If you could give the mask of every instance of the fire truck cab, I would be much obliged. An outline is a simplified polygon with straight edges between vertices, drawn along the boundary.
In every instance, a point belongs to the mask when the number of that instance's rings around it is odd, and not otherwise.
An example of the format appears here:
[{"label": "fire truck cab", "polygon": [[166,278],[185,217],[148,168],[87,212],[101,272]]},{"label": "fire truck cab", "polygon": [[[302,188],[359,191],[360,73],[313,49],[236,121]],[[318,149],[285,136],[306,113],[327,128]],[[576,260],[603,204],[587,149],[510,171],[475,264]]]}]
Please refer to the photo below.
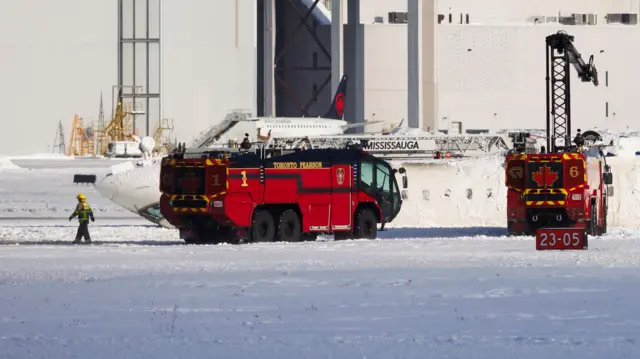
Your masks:
[{"label": "fire truck cab", "polygon": [[[390,164],[357,148],[335,148],[283,151],[260,148],[253,150],[229,148],[227,149],[186,151],[165,157],[162,162],[160,189],[162,193],[160,205],[162,215],[180,231],[180,237],[189,243],[258,242],[314,240],[318,234],[334,234],[336,239],[359,238],[377,238],[377,225],[391,222],[399,213],[402,203],[401,194],[395,175],[397,171]],[[406,172],[402,168],[398,171],[403,174],[403,188],[407,187]]]},{"label": "fire truck cab", "polygon": [[515,153],[508,155],[506,163],[507,209],[508,233],[514,235],[534,235],[537,229],[554,227],[584,229],[587,234],[597,235],[607,232],[608,197],[613,195],[612,178],[611,170],[601,149],[596,145],[577,152],[543,153]]}]

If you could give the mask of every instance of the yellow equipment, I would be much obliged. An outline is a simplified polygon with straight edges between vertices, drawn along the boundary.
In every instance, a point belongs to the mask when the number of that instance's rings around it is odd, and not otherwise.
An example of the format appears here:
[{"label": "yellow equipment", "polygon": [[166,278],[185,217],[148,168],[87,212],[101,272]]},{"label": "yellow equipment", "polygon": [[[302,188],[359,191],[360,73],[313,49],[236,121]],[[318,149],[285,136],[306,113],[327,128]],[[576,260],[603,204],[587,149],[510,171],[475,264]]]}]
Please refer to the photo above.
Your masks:
[{"label": "yellow equipment", "polygon": [[82,118],[77,115],[74,115],[72,130],[70,138],[70,141],[67,153],[68,156],[84,156],[88,154],[94,154],[93,146],[85,130]]},{"label": "yellow equipment", "polygon": [[141,90],[141,86],[113,86],[113,91],[117,90],[121,93],[124,87],[131,87],[133,96],[128,103],[124,103],[120,93],[118,95],[117,102],[114,111],[112,119],[104,128],[100,128],[94,131],[94,137],[98,155],[103,155],[107,152],[109,143],[115,141],[133,141],[133,135],[136,135],[136,129],[134,128],[135,116],[145,113],[141,108],[141,104],[136,102],[136,94]]},{"label": "yellow equipment", "polygon": [[78,194],[77,197],[77,199],[81,201],[85,201],[86,200],[86,196],[83,194]]},{"label": "yellow equipment", "polygon": [[155,147],[153,151],[155,155],[165,155],[173,152],[173,139],[174,135],[173,133],[174,129],[173,120],[166,119],[161,119],[159,124],[155,131],[153,138],[155,143]]}]

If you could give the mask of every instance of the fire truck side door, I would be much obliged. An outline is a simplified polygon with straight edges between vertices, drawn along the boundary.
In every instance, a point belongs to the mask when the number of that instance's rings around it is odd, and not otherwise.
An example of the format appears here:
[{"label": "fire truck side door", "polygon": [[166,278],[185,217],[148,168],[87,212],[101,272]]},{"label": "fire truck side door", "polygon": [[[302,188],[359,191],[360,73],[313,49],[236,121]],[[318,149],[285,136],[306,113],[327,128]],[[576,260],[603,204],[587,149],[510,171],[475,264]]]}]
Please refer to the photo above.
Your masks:
[{"label": "fire truck side door", "polygon": [[331,166],[331,213],[330,215],[331,221],[330,225],[332,230],[340,230],[351,229],[352,223],[352,194],[351,190],[353,186],[352,166],[344,164]]}]

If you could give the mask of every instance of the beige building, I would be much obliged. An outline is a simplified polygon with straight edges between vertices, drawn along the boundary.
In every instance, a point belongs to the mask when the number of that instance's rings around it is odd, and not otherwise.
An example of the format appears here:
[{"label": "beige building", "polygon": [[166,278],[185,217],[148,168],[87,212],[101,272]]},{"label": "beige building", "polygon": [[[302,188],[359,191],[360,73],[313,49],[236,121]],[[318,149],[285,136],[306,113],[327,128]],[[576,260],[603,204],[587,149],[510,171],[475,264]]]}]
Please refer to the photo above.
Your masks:
[{"label": "beige building", "polygon": [[[576,38],[575,44],[585,58],[594,53],[600,76],[600,87],[572,81],[574,128],[599,125],[617,128],[635,127],[636,54],[640,52],[637,16],[639,3],[626,0],[489,0],[437,0],[434,12],[438,14],[433,48],[434,114],[438,129],[447,130],[460,124],[462,131],[544,127],[545,83],[544,37],[563,28]],[[285,1],[270,14],[274,23],[266,22],[263,6],[273,0],[193,1],[162,0],[161,52],[155,46],[148,56],[162,61],[150,64],[150,71],[157,75],[149,82],[148,92],[160,91],[160,99],[151,99],[147,110],[152,131],[160,117],[174,119],[178,140],[188,142],[203,129],[222,120],[229,109],[248,109],[257,114],[284,116],[321,115],[326,111],[332,95],[331,84],[326,85],[331,69],[331,0],[321,0],[303,30],[298,15],[305,13],[314,0]],[[118,83],[118,33],[117,10],[119,1],[131,9],[133,0],[37,0],[16,2],[0,11],[0,80],[0,116],[0,156],[51,152],[58,122],[62,120],[67,141],[74,113],[84,117],[87,123],[97,122],[100,97],[102,91],[107,120],[111,114],[111,88]],[[385,124],[369,126],[368,132],[408,118],[408,82],[420,76],[408,71],[408,24],[389,24],[389,12],[406,12],[412,0],[343,0],[344,72],[350,75],[345,117],[349,120],[384,120]],[[123,76],[143,85],[144,51],[137,54],[135,75],[130,67]],[[158,15],[160,0],[150,0],[150,37],[160,34]],[[278,56],[278,65],[265,60],[261,52],[268,30],[272,39],[271,60]],[[139,133],[145,135],[147,124],[138,124]],[[146,1],[137,1],[137,14],[146,10],[138,7]],[[279,80],[272,75],[274,67],[279,68]],[[130,52],[124,54],[126,62],[133,62]],[[575,21],[577,25],[562,25],[558,22]],[[138,24],[138,35],[146,30]]]}]

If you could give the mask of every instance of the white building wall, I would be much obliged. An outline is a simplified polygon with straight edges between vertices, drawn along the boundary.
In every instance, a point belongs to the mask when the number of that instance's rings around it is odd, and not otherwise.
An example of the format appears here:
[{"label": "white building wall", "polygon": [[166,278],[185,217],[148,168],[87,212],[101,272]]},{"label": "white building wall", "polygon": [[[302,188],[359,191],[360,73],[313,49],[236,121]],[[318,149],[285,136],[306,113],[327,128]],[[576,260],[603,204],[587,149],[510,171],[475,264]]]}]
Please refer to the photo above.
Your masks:
[{"label": "white building wall", "polygon": [[[640,27],[617,25],[592,27],[570,26],[560,27],[556,25],[518,26],[439,25],[437,39],[437,92],[439,129],[447,130],[453,120],[462,122],[464,130],[495,130],[509,128],[546,128],[545,60],[545,37],[562,29],[575,36],[575,45],[586,62],[593,53],[600,78],[600,87],[580,81],[571,67],[571,77],[573,129],[580,128],[606,127],[614,129],[637,128],[637,99],[635,94],[640,75],[634,70],[640,50]],[[367,131],[377,130],[382,126],[396,123],[407,116],[406,90],[407,86],[406,25],[365,25],[365,118],[370,118],[375,111],[375,120],[385,120],[385,124],[368,126]],[[605,112],[605,102],[609,103],[608,118]],[[609,80],[605,81],[607,71]]]},{"label": "white building wall", "polygon": [[[86,122],[97,120],[101,90],[104,95],[106,119],[111,115],[111,87],[117,83],[117,0],[23,0],[6,2],[0,12],[0,101],[2,130],[0,134],[0,156],[9,155],[50,152],[58,122],[62,119],[67,143],[74,113],[84,118]],[[193,0],[188,3],[164,0],[163,5],[163,78],[164,116],[175,120],[177,140],[187,142],[200,131],[223,118],[227,110],[235,108],[247,108],[255,111],[255,48],[255,3],[250,1],[238,1],[238,42],[236,47],[235,35],[234,1]]]},{"label": "white building wall", "polygon": [[[636,54],[640,54],[640,45],[637,41],[640,30],[636,27],[605,26],[601,27],[512,26],[442,26],[438,35],[438,75],[439,129],[447,129],[450,121],[461,121],[465,129],[546,128],[545,37],[562,28],[575,37],[575,45],[586,62],[593,53],[600,78],[600,87],[580,81],[571,67],[571,91],[573,128],[591,128],[596,126],[620,129],[635,125],[636,104],[633,94],[640,76],[633,71]],[[609,101],[609,118],[605,113],[605,104]],[[605,74],[609,71],[609,87],[605,81]]]},{"label": "white building wall", "polygon": [[85,121],[97,120],[101,90],[105,95],[105,107],[109,108],[111,88],[117,81],[117,2],[112,0],[60,0],[54,1],[34,0],[4,2],[0,14],[0,123],[0,155],[51,152],[58,121],[62,119],[67,142],[74,114],[85,117]]},{"label": "white building wall", "polygon": [[365,72],[364,81],[364,120],[383,120],[386,122],[367,126],[367,131],[379,131],[383,128],[407,118],[407,39],[407,27],[403,25],[387,24],[383,25],[364,25],[364,60]]},{"label": "white building wall", "polygon": [[448,13],[453,14],[453,23],[459,23],[459,14],[470,14],[470,24],[521,24],[527,22],[532,22],[535,16],[568,16],[574,13],[589,13],[598,14],[598,21],[603,23],[605,14],[613,13],[638,12],[638,2],[626,0],[542,0],[538,1],[518,0],[487,0],[483,1],[471,0],[437,0],[438,13],[445,15],[448,23]]},{"label": "white building wall", "polygon": [[382,17],[384,23],[388,23],[388,12],[407,12],[407,0],[395,0],[391,1],[387,0],[360,0],[360,19],[362,24],[373,24],[376,17]]},{"label": "white building wall", "polygon": [[192,138],[211,125],[221,121],[230,109],[248,109],[256,114],[256,12],[255,3],[248,1],[238,1],[238,16],[236,25],[234,1],[220,1],[192,0],[188,2],[165,0],[163,4],[163,73],[164,117],[174,119],[176,138],[182,142],[190,142]]},{"label": "white building wall", "polygon": [[[598,22],[604,22],[604,16],[608,13],[636,13],[640,11],[640,2],[625,0],[542,0],[538,1],[522,0],[437,0],[436,5],[439,14],[445,15],[445,22],[448,22],[448,15],[452,13],[452,23],[459,23],[461,14],[470,14],[470,24],[521,24],[527,22],[532,22],[535,16],[567,16],[573,13],[589,13],[598,14]],[[376,16],[381,16],[386,24],[388,20],[388,12],[407,12],[407,0],[360,0],[360,7],[361,24],[372,24]],[[347,8],[346,3],[350,0],[343,0],[343,10],[346,20]]]}]

